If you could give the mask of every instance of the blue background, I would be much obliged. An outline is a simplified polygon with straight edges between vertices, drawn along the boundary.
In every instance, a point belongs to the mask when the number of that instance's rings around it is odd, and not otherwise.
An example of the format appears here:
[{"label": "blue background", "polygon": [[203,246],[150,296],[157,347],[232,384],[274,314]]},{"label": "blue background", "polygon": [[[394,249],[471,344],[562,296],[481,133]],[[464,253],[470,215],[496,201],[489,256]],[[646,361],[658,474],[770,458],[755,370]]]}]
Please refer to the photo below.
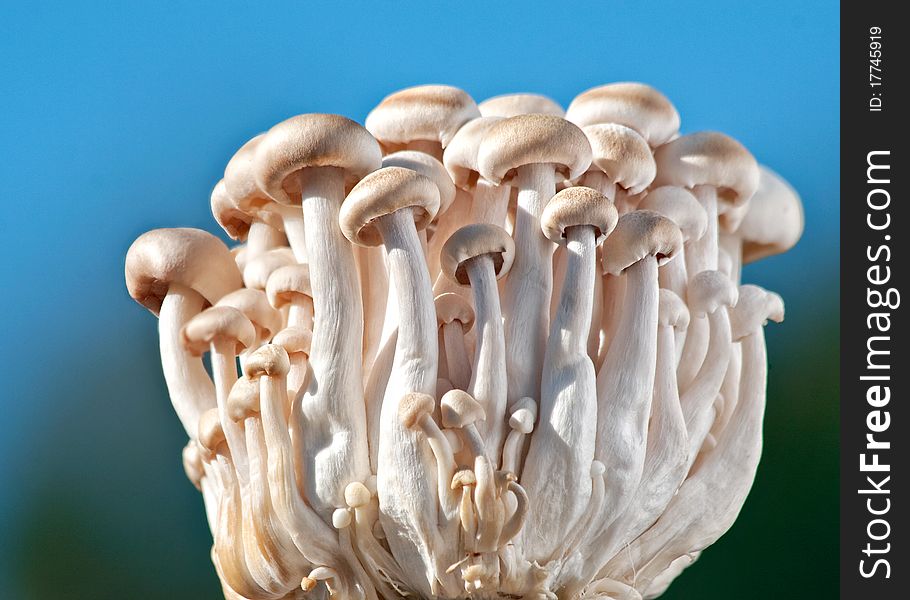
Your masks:
[{"label": "blue background", "polygon": [[236,147],[273,123],[300,112],[337,112],[362,121],[369,109],[391,90],[422,83],[447,83],[464,88],[477,99],[519,90],[546,93],[566,106],[575,94],[600,83],[640,80],[660,88],[679,108],[683,130],[717,129],[736,137],[801,191],[806,207],[807,232],[796,250],[746,269],[746,278],[782,293],[789,304],[786,324],[769,331],[771,374],[765,457],[752,495],[737,526],[671,588],[671,598],[833,597],[836,589],[839,128],[839,9],[836,2],[713,2],[474,3],[195,2],[124,5],[104,2],[4,3],[0,11],[0,170],[2,262],[3,387],[0,423],[0,580],[8,598],[216,597],[200,500],[184,478],[179,459],[183,433],[167,402],[157,357],[155,320],[126,296],[122,273],[124,252],[138,234],[153,227],[182,225],[217,230],[208,210],[208,194]]}]

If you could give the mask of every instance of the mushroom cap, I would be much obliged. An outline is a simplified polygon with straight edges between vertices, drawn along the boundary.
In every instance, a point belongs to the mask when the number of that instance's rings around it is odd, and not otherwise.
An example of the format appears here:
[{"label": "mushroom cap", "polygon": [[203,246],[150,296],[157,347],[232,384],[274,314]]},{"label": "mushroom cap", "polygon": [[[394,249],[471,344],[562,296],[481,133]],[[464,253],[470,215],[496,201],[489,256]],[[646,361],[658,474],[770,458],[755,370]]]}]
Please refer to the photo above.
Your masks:
[{"label": "mushroom cap", "polygon": [[598,460],[593,460],[591,465],[590,474],[592,477],[602,477],[606,470],[604,463]]},{"label": "mushroom cap", "polygon": [[243,366],[244,375],[251,379],[255,379],[261,376],[278,377],[285,377],[288,373],[290,369],[290,362],[288,354],[284,348],[277,344],[264,344],[255,350],[247,356]]},{"label": "mushroom cap", "polygon": [[272,343],[280,346],[289,354],[302,353],[309,356],[312,342],[312,333],[308,328],[301,326],[292,326],[281,330],[272,338]]},{"label": "mushroom cap", "polygon": [[210,457],[214,455],[220,445],[226,442],[225,434],[220,420],[217,408],[212,408],[203,412],[200,416],[198,426],[197,440],[204,454]]},{"label": "mushroom cap", "polygon": [[665,327],[672,327],[678,330],[683,331],[687,329],[690,319],[690,314],[688,308],[679,295],[669,289],[661,288],[659,291],[659,325]]},{"label": "mushroom cap", "polygon": [[200,450],[198,444],[191,440],[184,447],[182,454],[182,460],[186,475],[193,485],[201,491],[201,482],[204,476],[204,472]]},{"label": "mushroom cap", "polygon": [[553,164],[557,172],[565,179],[575,179],[589,168],[592,157],[591,148],[586,136],[578,127],[563,118],[551,115],[529,114],[504,119],[491,126],[484,135],[478,150],[477,162],[481,176],[495,184],[499,184],[510,179],[518,167],[531,164]]},{"label": "mushroom cap", "polygon": [[309,268],[307,264],[293,264],[279,267],[272,272],[267,281],[265,292],[271,305],[277,309],[289,304],[300,296],[312,297],[312,292],[310,279]]},{"label": "mushroom cap", "polygon": [[609,180],[624,189],[631,195],[639,194],[654,180],[656,173],[656,163],[647,141],[636,131],[623,125],[612,123],[585,126],[583,130],[591,145],[593,156],[591,169],[597,169],[603,172]]},{"label": "mushroom cap", "polygon": [[178,284],[194,290],[212,305],[229,292],[241,287],[242,281],[233,256],[225,244],[216,237],[202,230],[189,228],[155,229],[140,235],[129,248],[125,262],[125,277],[127,288],[131,297],[156,315],[171,284]]},{"label": "mushroom cap", "polygon": [[187,351],[196,356],[200,356],[209,350],[211,344],[217,340],[234,341],[234,353],[238,354],[253,344],[256,339],[256,331],[253,325],[242,312],[235,308],[227,306],[213,306],[197,314],[185,324],[181,332],[182,342]]},{"label": "mushroom cap", "polygon": [[766,167],[759,166],[760,175],[758,188],[738,229],[742,241],[743,262],[748,263],[787,251],[794,246],[801,237],[804,227],[804,216],[802,204],[798,193],[780,176]]},{"label": "mushroom cap", "polygon": [[689,188],[704,185],[716,188],[719,200],[735,206],[748,202],[757,189],[759,178],[758,166],[752,154],[739,142],[722,133],[707,131],[682,136],[662,146],[654,152],[657,165],[657,175],[654,181],[655,186],[672,185]]},{"label": "mushroom cap", "polygon": [[456,189],[446,169],[441,162],[426,153],[408,150],[404,150],[387,155],[382,159],[382,167],[398,167],[409,169],[427,177],[436,184],[439,191],[440,203],[437,214],[444,214],[454,201]]},{"label": "mushroom cap", "polygon": [[311,167],[334,167],[344,170],[346,186],[352,185],[381,165],[381,152],[379,146],[369,132],[356,122],[338,115],[313,113],[295,116],[273,126],[258,143],[252,165],[257,185],[276,201],[283,204],[299,204],[291,198],[299,194],[299,182],[296,176],[301,170]]},{"label": "mushroom cap", "polygon": [[286,247],[281,247],[268,250],[246,262],[243,272],[244,285],[248,288],[262,290],[266,290],[268,280],[273,271],[283,266],[298,264],[292,250]]},{"label": "mushroom cap", "polygon": [[443,155],[443,163],[451,179],[457,187],[469,190],[475,186],[480,173],[478,165],[478,153],[482,139],[488,130],[497,123],[504,119],[500,117],[480,117],[472,120],[464,124],[458,131],[447,146]]},{"label": "mushroom cap", "polygon": [[366,129],[377,139],[388,152],[403,149],[411,142],[418,140],[438,141],[444,149],[462,125],[473,118],[479,117],[480,113],[474,100],[463,90],[448,85],[422,85],[404,89],[393,93],[383,99],[368,115],[365,122]]},{"label": "mushroom cap", "polygon": [[229,418],[234,421],[240,421],[252,415],[260,412],[260,390],[258,381],[245,376],[239,378],[231,388],[226,405]]},{"label": "mushroom cap", "polygon": [[338,508],[333,511],[332,520],[333,527],[337,529],[342,529],[348,527],[352,521],[352,516],[348,509]]},{"label": "mushroom cap", "polygon": [[244,314],[257,330],[257,338],[261,340],[271,339],[282,327],[282,315],[269,304],[266,294],[259,289],[241,288],[223,296],[214,306],[227,306],[235,308]]},{"label": "mushroom cap", "polygon": [[660,213],[676,223],[682,233],[684,241],[697,240],[701,238],[707,230],[707,215],[704,209],[692,193],[684,188],[676,186],[663,186],[649,191],[637,208],[644,210],[650,210]]},{"label": "mushroom cap", "polygon": [[422,393],[412,392],[403,396],[400,401],[398,407],[398,413],[399,419],[404,427],[410,429],[416,426],[422,415],[427,414],[432,414],[435,407],[435,399],[431,395]]},{"label": "mushroom cap", "polygon": [[225,189],[229,197],[237,208],[245,212],[264,206],[272,201],[256,182],[254,163],[257,148],[265,136],[264,132],[260,133],[243,144],[235,153],[228,162],[225,168],[224,175]]},{"label": "mushroom cap", "polygon": [[566,229],[575,226],[589,226],[595,229],[596,244],[601,243],[615,228],[618,218],[618,213],[612,201],[594,189],[581,186],[577,186],[564,189],[553,196],[547,204],[540,218],[542,231],[549,240],[562,245],[567,244]]},{"label": "mushroom cap", "polygon": [[440,410],[443,426],[447,428],[460,428],[472,424],[477,421],[485,419],[485,412],[483,406],[476,401],[471,395],[461,389],[453,389],[442,396],[440,403]]},{"label": "mushroom cap", "polygon": [[620,216],[616,228],[604,242],[602,248],[604,272],[617,275],[635,263],[649,256],[656,258],[659,266],[665,264],[675,256],[682,244],[682,235],[678,226],[669,219],[653,211],[637,210]]},{"label": "mushroom cap", "polygon": [[483,117],[511,117],[523,114],[544,114],[564,117],[565,111],[557,102],[544,95],[529,93],[515,93],[495,96],[485,100],[478,105],[478,109]]},{"label": "mushroom cap", "polygon": [[440,197],[438,188],[432,180],[412,170],[399,167],[385,167],[371,173],[362,179],[350,192],[341,207],[339,219],[342,232],[353,243],[363,246],[378,246],[384,242],[374,221],[402,209],[412,209],[416,230],[423,230],[435,217],[439,208]]},{"label": "mushroom cap", "polygon": [[348,507],[356,509],[367,505],[371,501],[372,495],[367,487],[359,481],[355,481],[348,484],[344,491],[344,495],[345,501]]},{"label": "mushroom cap", "polygon": [[755,285],[747,284],[739,287],[739,298],[737,304],[730,311],[730,321],[733,341],[737,341],[760,330],[769,320],[779,323],[783,321],[785,310],[782,298],[777,294]]},{"label": "mushroom cap", "polygon": [[524,434],[528,434],[532,432],[537,418],[537,404],[531,397],[523,397],[514,403],[509,421],[510,428]]},{"label": "mushroom cap", "polygon": [[727,275],[720,271],[714,270],[706,270],[695,275],[688,284],[687,293],[688,305],[692,314],[701,315],[713,313],[722,306],[732,307],[737,303],[738,291],[736,286]]},{"label": "mushroom cap", "polygon": [[462,468],[454,473],[450,487],[451,489],[455,490],[461,487],[473,485],[476,485],[476,477],[473,471],[468,468]]},{"label": "mushroom cap", "polygon": [[465,262],[480,256],[490,255],[493,260],[496,278],[501,278],[510,270],[515,254],[515,245],[513,240],[505,230],[497,225],[484,223],[475,223],[464,226],[453,233],[444,244],[440,252],[440,266],[445,275],[454,282],[466,286],[470,284]]},{"label": "mushroom cap", "polygon": [[249,214],[239,209],[228,194],[224,180],[220,179],[213,189],[210,199],[212,213],[216,221],[231,238],[238,241],[246,241],[253,218]]},{"label": "mushroom cap", "polygon": [[617,123],[631,128],[638,132],[652,147],[656,147],[668,141],[679,130],[680,120],[678,112],[669,100],[661,93],[652,87],[642,83],[630,82],[620,82],[596,87],[579,94],[571,103],[566,112],[566,119],[575,123],[581,127],[594,124],[607,123]]},{"label": "mushroom cap", "polygon": [[475,313],[473,308],[469,302],[459,294],[451,292],[446,292],[436,297],[434,302],[439,325],[447,324],[457,321],[461,324],[464,332],[468,332],[473,326],[475,318]]}]

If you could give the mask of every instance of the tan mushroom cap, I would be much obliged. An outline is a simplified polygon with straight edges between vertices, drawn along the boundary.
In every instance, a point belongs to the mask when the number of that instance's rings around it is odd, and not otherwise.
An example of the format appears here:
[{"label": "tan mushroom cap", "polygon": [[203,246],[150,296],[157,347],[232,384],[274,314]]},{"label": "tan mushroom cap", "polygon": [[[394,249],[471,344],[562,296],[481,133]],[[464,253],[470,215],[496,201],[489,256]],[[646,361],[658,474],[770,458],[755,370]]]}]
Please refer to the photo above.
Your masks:
[{"label": "tan mushroom cap", "polygon": [[197,440],[202,450],[203,455],[211,459],[222,444],[227,443],[222,425],[220,421],[217,408],[212,408],[203,412],[200,416],[198,424],[198,431]]},{"label": "tan mushroom cap", "polygon": [[239,378],[232,387],[228,397],[227,406],[228,416],[234,421],[241,421],[249,416],[260,412],[260,389],[258,381],[245,376]]},{"label": "tan mushroom cap", "polygon": [[466,468],[462,468],[454,473],[449,489],[456,490],[462,487],[476,485],[476,477],[472,469]]},{"label": "tan mushroom cap", "polygon": [[266,133],[256,147],[253,168],[256,183],[270,197],[282,204],[299,204],[293,198],[299,195],[299,181],[297,176],[302,170],[312,167],[335,167],[344,171],[346,187],[352,185],[381,165],[381,152],[378,144],[368,131],[356,122],[338,115],[313,113],[296,116],[275,125]]},{"label": "tan mushroom cap", "polygon": [[722,306],[731,307],[737,303],[738,295],[738,289],[728,276],[718,270],[706,270],[695,275],[689,283],[687,290],[688,305],[691,312],[698,316],[715,312]]},{"label": "tan mushroom cap", "polygon": [[437,320],[440,325],[448,324],[457,321],[461,324],[464,332],[468,332],[473,326],[475,318],[475,313],[473,308],[469,302],[459,294],[448,292],[439,295],[435,299],[435,307],[437,316]]},{"label": "tan mushroom cap", "polygon": [[210,202],[212,213],[216,221],[231,238],[238,241],[243,241],[247,238],[251,224],[253,220],[252,216],[237,208],[227,192],[223,178],[216,185],[211,193]]},{"label": "tan mushroom cap", "polygon": [[348,484],[344,491],[345,503],[351,508],[360,508],[370,503],[372,495],[367,487],[361,482],[356,481]]},{"label": "tan mushroom cap", "polygon": [[382,167],[398,167],[409,169],[427,177],[437,185],[440,197],[440,204],[437,214],[444,214],[455,200],[456,188],[443,164],[432,156],[422,152],[406,150],[393,153],[384,157],[382,161]]},{"label": "tan mushroom cap", "polygon": [[750,200],[757,188],[759,177],[758,167],[754,157],[742,144],[725,134],[707,131],[682,136],[658,148],[655,153],[658,171],[654,182],[654,186],[671,185],[692,188],[702,185],[717,187],[718,199],[736,207]]},{"label": "tan mushroom cap", "polygon": [[427,177],[409,169],[398,167],[385,167],[371,173],[360,181],[350,192],[342,205],[339,217],[340,225],[343,233],[352,243],[364,246],[378,246],[384,242],[374,222],[378,219],[403,209],[412,209],[415,226],[418,230],[424,229],[435,217],[439,208],[439,191],[435,183]]},{"label": "tan mushroom cap", "polygon": [[404,395],[401,399],[398,406],[398,412],[399,420],[405,428],[410,429],[416,426],[422,415],[427,414],[432,414],[435,407],[435,400],[432,396],[428,394],[412,392]]},{"label": "tan mushroom cap", "polygon": [[272,272],[268,279],[265,291],[269,302],[275,309],[279,309],[291,303],[300,296],[312,297],[309,268],[307,264],[293,264],[279,267]]},{"label": "tan mushroom cap", "polygon": [[444,85],[421,85],[400,90],[384,98],[368,115],[365,122],[366,129],[379,141],[387,152],[405,149],[409,143],[419,140],[438,142],[444,149],[462,125],[471,119],[479,117],[480,113],[474,100],[461,89]]},{"label": "tan mushroom cap", "polygon": [[292,326],[284,329],[277,333],[272,340],[272,343],[281,346],[289,354],[301,353],[309,356],[312,342],[312,333],[308,328],[301,326]]},{"label": "tan mushroom cap", "polygon": [[557,102],[544,95],[529,93],[515,93],[495,96],[481,102],[478,106],[480,113],[483,117],[511,117],[523,114],[544,114],[564,117],[565,111]]},{"label": "tan mushroom cap", "polygon": [[572,102],[566,111],[566,119],[575,123],[581,127],[594,124],[607,123],[617,123],[635,129],[653,148],[663,144],[673,137],[679,129],[680,119],[678,112],[669,100],[661,93],[652,87],[645,84],[633,82],[620,82],[596,87],[579,94]]},{"label": "tan mushroom cap", "polygon": [[777,294],[755,285],[748,284],[740,286],[738,303],[730,311],[730,321],[733,341],[737,341],[760,330],[763,325],[769,320],[779,323],[783,321],[785,310],[782,298]]},{"label": "tan mushroom cap", "polygon": [[675,256],[682,244],[682,235],[678,227],[669,219],[653,211],[636,210],[620,216],[616,228],[604,242],[602,247],[604,272],[616,275],[646,257],[655,257],[659,266],[665,264]]},{"label": "tan mushroom cap", "polygon": [[802,204],[798,193],[780,176],[766,167],[760,166],[759,186],[738,229],[738,233],[742,241],[743,262],[748,263],[787,251],[794,246],[801,237],[804,227],[804,216]]},{"label": "tan mushroom cap", "polygon": [[613,203],[606,196],[588,187],[577,186],[567,188],[554,195],[547,204],[541,216],[541,228],[545,236],[555,243],[563,245],[567,244],[566,229],[573,226],[592,226],[595,230],[596,244],[600,244],[614,229],[618,220],[618,213]]},{"label": "tan mushroom cap", "polygon": [[270,340],[282,327],[282,316],[276,309],[271,306],[265,293],[261,290],[248,288],[241,288],[226,295],[219,300],[215,306],[227,306],[235,308],[241,311],[257,330],[257,340]]},{"label": "tan mushroom cap", "polygon": [[252,289],[265,290],[267,286],[268,279],[275,270],[284,266],[298,264],[292,250],[288,247],[272,248],[248,261],[244,267],[243,278],[245,286]]},{"label": "tan mushroom cap", "polygon": [[248,355],[244,363],[243,368],[245,376],[250,378],[255,379],[261,376],[280,377],[285,377],[290,369],[290,362],[288,354],[284,348],[277,344],[264,344]]},{"label": "tan mushroom cap", "polygon": [[509,421],[510,428],[524,434],[528,434],[532,432],[537,416],[537,404],[531,397],[521,397],[513,406]]},{"label": "tan mushroom cap", "polygon": [[477,162],[481,176],[495,184],[510,180],[518,167],[533,164],[552,164],[563,179],[575,179],[587,170],[591,163],[592,153],[587,137],[577,126],[560,117],[534,114],[530,115],[520,115],[503,120],[491,126],[482,139],[478,152]]},{"label": "tan mushroom cap", "polygon": [[212,305],[229,292],[241,287],[242,283],[239,270],[230,251],[224,243],[216,237],[202,230],[189,228],[157,229],[144,233],[135,240],[128,250],[125,263],[125,279],[130,296],[157,316],[170,284],[178,284],[194,290]]},{"label": "tan mushroom cap", "polygon": [[192,440],[184,446],[182,453],[182,460],[186,475],[191,482],[198,490],[202,489],[201,483],[204,476],[204,472],[199,445]]},{"label": "tan mushroom cap", "polygon": [[597,169],[603,172],[609,180],[624,189],[631,195],[639,194],[654,180],[656,173],[656,165],[652,152],[645,139],[633,129],[620,124],[597,124],[584,127],[583,130],[591,145],[593,156],[591,169]]},{"label": "tan mushroom cap", "polygon": [[224,175],[225,188],[228,195],[240,209],[247,209],[252,206],[260,206],[271,201],[262,189],[257,185],[255,176],[254,163],[257,147],[266,134],[261,133],[244,143],[235,153],[228,162],[225,168]]},{"label": "tan mushroom cap", "polygon": [[461,389],[454,389],[444,394],[440,402],[440,409],[443,426],[447,428],[460,428],[486,418],[483,406],[476,401],[471,395]]},{"label": "tan mushroom cap", "polygon": [[210,350],[211,343],[220,340],[234,342],[234,353],[238,354],[253,344],[256,339],[256,331],[252,324],[238,309],[227,306],[213,306],[201,312],[188,321],[181,331],[182,342],[187,351],[194,355],[199,356]]},{"label": "tan mushroom cap", "polygon": [[503,117],[480,117],[466,123],[460,128],[446,148],[443,157],[443,162],[448,173],[456,186],[463,189],[470,190],[475,186],[479,176],[478,157],[478,151],[482,140],[487,131],[495,124],[503,120]]},{"label": "tan mushroom cap", "polygon": [[505,230],[497,225],[482,223],[476,223],[462,227],[452,234],[444,244],[440,253],[440,264],[442,272],[453,281],[461,285],[470,285],[465,262],[480,256],[490,255],[493,260],[496,278],[501,278],[510,270],[515,254],[515,245],[513,240]]},{"label": "tan mushroom cap", "polygon": [[697,240],[701,238],[707,230],[707,215],[704,209],[692,193],[684,188],[675,186],[663,186],[649,191],[639,205],[638,209],[655,211],[665,216],[674,222],[681,230],[684,241]]},{"label": "tan mushroom cap", "polygon": [[687,329],[690,319],[690,314],[688,308],[678,294],[668,289],[661,288],[659,291],[659,325],[665,327],[671,327],[679,330],[683,330]]}]

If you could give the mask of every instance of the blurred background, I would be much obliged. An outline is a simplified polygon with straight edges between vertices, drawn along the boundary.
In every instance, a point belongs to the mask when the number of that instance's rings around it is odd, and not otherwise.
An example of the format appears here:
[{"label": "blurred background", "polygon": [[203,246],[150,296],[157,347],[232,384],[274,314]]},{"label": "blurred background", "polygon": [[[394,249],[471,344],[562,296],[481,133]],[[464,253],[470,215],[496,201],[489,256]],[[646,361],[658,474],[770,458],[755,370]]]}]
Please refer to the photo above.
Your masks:
[{"label": "blurred background", "polygon": [[782,293],[787,303],[787,321],[768,327],[770,378],[764,455],[756,484],[736,525],[670,588],[666,598],[832,598],[837,592],[839,79],[838,4],[820,0],[797,3],[709,1],[668,3],[596,2],[563,4],[402,2],[386,3],[273,2],[10,3],[0,7],[0,187],[2,191],[2,365],[6,365],[0,436],[0,596],[13,599],[218,598],[200,496],[184,477],[180,455],[185,436],[168,402],[157,354],[156,319],[129,299],[123,283],[123,257],[132,239],[152,227],[193,226],[221,233],[208,211],[208,196],[230,156],[244,141],[282,119],[303,112],[339,112],[360,121],[387,92],[425,82],[461,86],[479,101],[497,93],[539,91],[567,105],[576,93],[602,83],[634,79],[657,86],[677,105],[685,132],[715,128],[737,138],[799,189],[806,207],[806,235],[792,252],[746,268],[744,279]]}]

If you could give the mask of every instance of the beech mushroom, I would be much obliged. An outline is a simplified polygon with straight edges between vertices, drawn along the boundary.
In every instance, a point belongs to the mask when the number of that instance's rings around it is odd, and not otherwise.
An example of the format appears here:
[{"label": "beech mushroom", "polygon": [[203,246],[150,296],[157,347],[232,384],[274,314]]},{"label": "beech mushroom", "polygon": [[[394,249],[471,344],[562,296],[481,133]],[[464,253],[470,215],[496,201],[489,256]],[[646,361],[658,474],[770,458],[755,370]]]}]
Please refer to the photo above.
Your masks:
[{"label": "beech mushroom", "polygon": [[436,297],[434,302],[436,310],[437,320],[440,326],[443,346],[445,352],[448,381],[451,387],[467,390],[471,379],[472,371],[472,363],[467,353],[464,336],[473,327],[475,319],[474,310],[466,300],[457,294],[451,293],[445,293]]},{"label": "beech mushroom", "polygon": [[581,127],[595,124],[614,123],[626,126],[638,132],[651,146],[656,148],[669,141],[678,132],[681,118],[675,108],[665,96],[655,89],[645,84],[633,82],[624,82],[605,85],[590,89],[576,96],[566,111],[566,119]]},{"label": "beech mushroom", "polygon": [[545,95],[526,93],[517,93],[496,96],[483,101],[478,106],[480,113],[483,117],[511,117],[523,114],[544,114],[563,117],[565,113],[564,109],[555,101]]}]

